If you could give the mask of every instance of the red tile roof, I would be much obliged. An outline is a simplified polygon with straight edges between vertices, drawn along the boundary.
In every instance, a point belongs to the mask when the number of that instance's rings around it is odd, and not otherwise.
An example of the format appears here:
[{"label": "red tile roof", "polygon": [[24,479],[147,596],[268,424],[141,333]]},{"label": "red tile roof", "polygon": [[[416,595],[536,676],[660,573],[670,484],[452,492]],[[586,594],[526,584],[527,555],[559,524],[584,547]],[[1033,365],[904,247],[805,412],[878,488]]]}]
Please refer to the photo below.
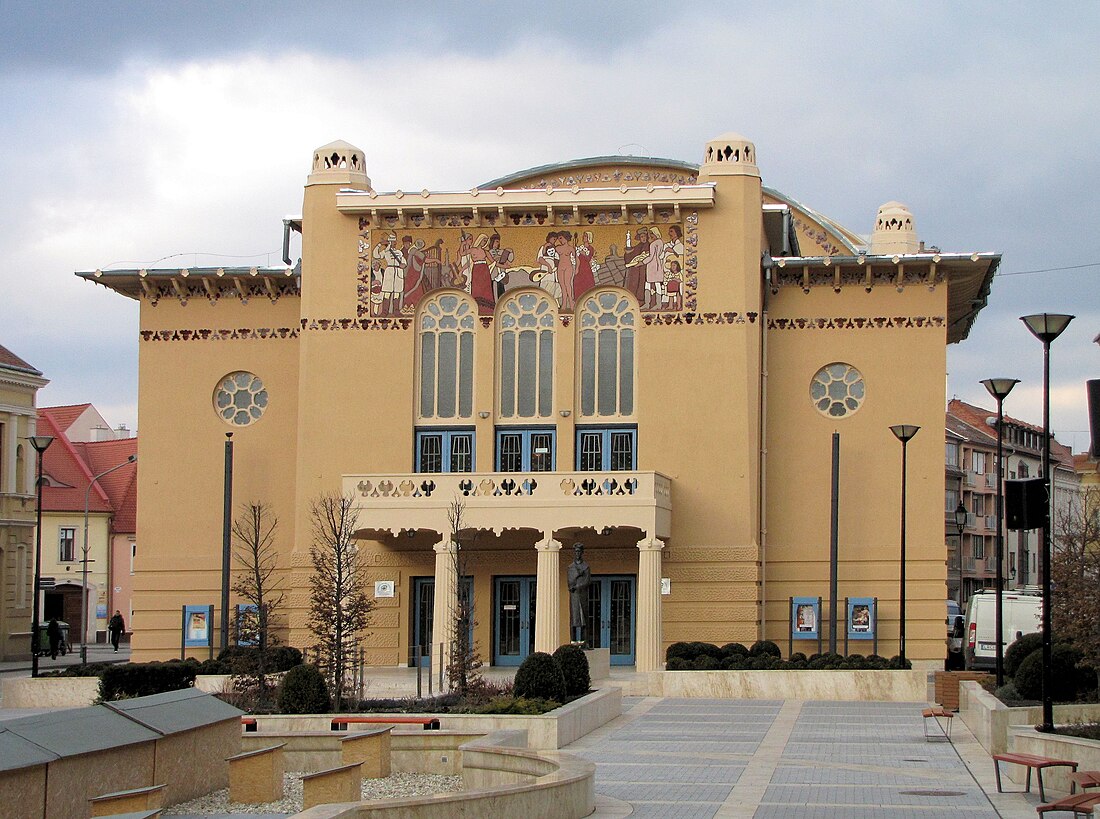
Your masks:
[{"label": "red tile roof", "polygon": [[41,372],[0,344],[0,366],[24,371],[38,375],[42,375]]},{"label": "red tile roof", "polygon": [[82,404],[39,408],[39,414],[49,414],[59,430],[64,431],[68,430],[71,426],[91,405],[89,402]]}]

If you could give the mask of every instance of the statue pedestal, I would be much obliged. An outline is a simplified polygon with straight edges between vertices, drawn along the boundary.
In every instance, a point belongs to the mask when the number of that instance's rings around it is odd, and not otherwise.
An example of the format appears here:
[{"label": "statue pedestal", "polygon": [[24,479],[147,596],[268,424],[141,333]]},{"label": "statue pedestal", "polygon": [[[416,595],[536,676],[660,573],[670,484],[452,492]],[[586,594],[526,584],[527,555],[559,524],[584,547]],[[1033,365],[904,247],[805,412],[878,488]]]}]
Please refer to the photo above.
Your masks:
[{"label": "statue pedestal", "polygon": [[610,648],[597,648],[595,649],[585,649],[584,653],[588,660],[589,665],[590,677],[593,682],[600,680],[608,679],[610,675]]}]

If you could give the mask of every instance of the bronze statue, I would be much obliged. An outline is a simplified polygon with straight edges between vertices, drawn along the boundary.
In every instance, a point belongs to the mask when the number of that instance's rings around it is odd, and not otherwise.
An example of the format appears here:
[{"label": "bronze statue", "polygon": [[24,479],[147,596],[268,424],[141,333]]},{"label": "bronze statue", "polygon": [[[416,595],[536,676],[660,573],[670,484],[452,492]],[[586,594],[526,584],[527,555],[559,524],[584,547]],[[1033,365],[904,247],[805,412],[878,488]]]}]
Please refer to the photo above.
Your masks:
[{"label": "bronze statue", "polygon": [[568,565],[567,581],[570,598],[570,622],[573,642],[579,642],[583,641],[583,630],[587,623],[586,612],[588,601],[588,589],[591,579],[590,569],[583,556],[584,544],[579,542],[574,545],[574,561]]}]

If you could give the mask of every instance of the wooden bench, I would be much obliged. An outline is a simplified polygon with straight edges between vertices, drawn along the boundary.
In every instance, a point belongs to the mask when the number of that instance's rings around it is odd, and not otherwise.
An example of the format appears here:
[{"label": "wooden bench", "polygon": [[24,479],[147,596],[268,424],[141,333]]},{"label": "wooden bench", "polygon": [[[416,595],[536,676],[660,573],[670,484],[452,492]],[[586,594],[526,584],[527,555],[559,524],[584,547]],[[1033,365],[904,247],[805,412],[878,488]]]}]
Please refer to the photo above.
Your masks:
[{"label": "wooden bench", "polygon": [[370,717],[349,717],[345,716],[331,719],[331,731],[347,730],[349,724],[380,724],[395,725],[414,724],[421,725],[424,730],[440,730],[440,722],[438,718],[432,717],[398,717],[392,716]]},{"label": "wooden bench", "polygon": [[226,758],[229,765],[229,794],[231,802],[257,804],[276,801],[284,797],[284,767],[283,750],[285,743],[276,745],[245,752]]},{"label": "wooden bench", "polygon": [[1092,792],[1084,792],[1073,795],[1045,804],[1041,804],[1036,807],[1037,813],[1041,815],[1048,812],[1061,811],[1071,811],[1076,816],[1084,816],[1089,817],[1093,816],[1093,808],[1100,805],[1100,793]]},{"label": "wooden bench", "polygon": [[[949,741],[953,716],[953,712],[942,707],[925,708],[922,712],[924,723],[924,736],[926,740],[941,739]],[[934,724],[937,730],[930,732],[930,727]]]},{"label": "wooden bench", "polygon": [[158,810],[163,807],[165,785],[154,785],[104,794],[90,799],[92,817],[99,817],[153,810]]},{"label": "wooden bench", "polygon": [[303,810],[307,811],[314,806],[325,804],[356,802],[362,801],[361,786],[362,780],[360,763],[353,763],[334,768],[302,775],[303,795]]},{"label": "wooden bench", "polygon": [[1071,784],[1071,794],[1075,792],[1076,787],[1080,787],[1082,791],[1094,788],[1100,787],[1100,771],[1079,771],[1070,774],[1069,777]]},{"label": "wooden bench", "polygon": [[1049,758],[1025,753],[1007,752],[993,755],[998,792],[1002,792],[1000,762],[1004,762],[1022,765],[1027,768],[1027,774],[1025,792],[1030,792],[1032,770],[1036,770],[1038,779],[1040,800],[1046,802],[1042,776],[1043,769],[1054,767],[1070,767],[1072,772],[1076,772],[1079,764],[1074,761]]},{"label": "wooden bench", "polygon": [[257,720],[253,717],[241,717],[241,722],[245,732],[257,732]]}]

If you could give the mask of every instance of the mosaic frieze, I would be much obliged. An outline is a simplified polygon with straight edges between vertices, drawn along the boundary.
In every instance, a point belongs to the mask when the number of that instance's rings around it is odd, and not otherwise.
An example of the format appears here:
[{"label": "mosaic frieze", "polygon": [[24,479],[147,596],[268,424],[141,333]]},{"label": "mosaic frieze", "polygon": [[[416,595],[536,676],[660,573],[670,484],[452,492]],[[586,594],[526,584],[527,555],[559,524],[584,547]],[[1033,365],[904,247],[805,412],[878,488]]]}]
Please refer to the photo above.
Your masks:
[{"label": "mosaic frieze", "polygon": [[357,243],[357,318],[410,317],[423,297],[440,288],[459,288],[472,296],[483,319],[491,317],[504,293],[522,287],[538,286],[553,298],[563,315],[570,314],[585,292],[600,286],[619,286],[634,294],[643,313],[678,313],[696,309],[698,215],[692,212],[679,223],[673,210],[625,210],[550,215],[545,212],[485,214],[476,225],[473,214],[432,214],[403,218],[405,227],[387,225],[385,215],[373,226],[369,217],[361,217]]},{"label": "mosaic frieze", "polygon": [[623,183],[639,182],[666,185],[695,185],[699,177],[694,173],[667,171],[613,169],[605,171],[592,171],[541,177],[524,182],[518,189],[525,190],[536,190],[550,187],[557,188],[578,186],[590,186],[604,184],[617,185]]},{"label": "mosaic frieze", "polygon": [[769,319],[767,329],[772,330],[829,330],[917,328],[942,328],[946,326],[946,318],[942,316],[899,316],[897,317],[868,317],[808,318],[802,317],[790,319],[784,318]]},{"label": "mosaic frieze", "polygon": [[287,328],[248,328],[214,329],[209,328],[166,330],[142,330],[139,335],[143,341],[211,341],[267,339],[271,340],[297,338],[299,334],[298,328]]}]

